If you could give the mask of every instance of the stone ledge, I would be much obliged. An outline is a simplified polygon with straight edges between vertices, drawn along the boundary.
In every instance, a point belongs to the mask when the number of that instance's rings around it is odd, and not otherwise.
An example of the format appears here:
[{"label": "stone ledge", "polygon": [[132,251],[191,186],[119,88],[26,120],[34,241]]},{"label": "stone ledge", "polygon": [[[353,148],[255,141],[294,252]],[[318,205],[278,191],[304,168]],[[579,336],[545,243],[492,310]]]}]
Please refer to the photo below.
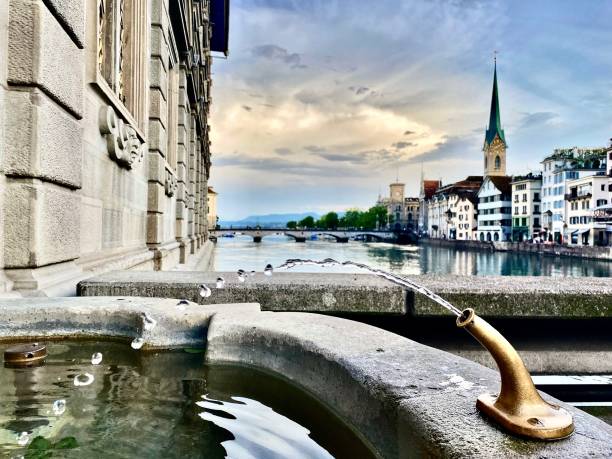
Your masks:
[{"label": "stone ledge", "polygon": [[[408,293],[405,304],[402,289],[376,276],[363,274],[275,273],[271,278],[258,273],[243,283],[238,282],[236,273],[183,272],[177,273],[162,272],[146,273],[113,272],[81,282],[79,289],[80,294],[86,296],[121,294],[167,297],[185,297],[191,300],[204,303],[219,301],[228,302],[254,301],[261,304],[263,310],[346,313],[399,314],[409,313],[415,316],[443,316],[451,314],[425,297]],[[612,317],[612,278],[580,278],[534,277],[422,275],[409,278],[429,288],[460,308],[473,307],[484,317],[542,317],[571,318]],[[198,285],[204,282],[213,289],[211,298],[198,298]],[[214,289],[215,281],[219,274],[226,279],[226,288],[221,290]]]},{"label": "stone ledge", "polygon": [[[56,338],[107,337],[128,340],[141,336],[146,340],[143,349],[163,349],[204,345],[209,320],[217,310],[233,309],[238,313],[259,310],[259,306],[255,304],[202,306],[192,303],[185,305],[185,310],[178,310],[176,299],[99,297],[93,298],[76,298],[40,298],[0,299],[0,340],[17,340],[25,338]],[[143,331],[143,312],[158,322],[152,330]]]},{"label": "stone ledge", "polygon": [[[234,302],[256,302],[262,305],[262,309],[278,311],[298,311],[336,313],[347,313],[406,314],[405,292],[399,287],[385,280],[371,275],[355,274],[327,274],[323,275],[299,273],[275,273],[271,278],[258,273],[242,284],[235,273],[186,271],[160,272],[138,272],[120,271],[105,274],[80,282],[78,288],[78,294],[82,296],[117,295],[127,295],[172,298],[184,298],[203,304]],[[213,290],[211,297],[204,298],[199,295],[199,286],[204,283]],[[224,289],[215,289],[216,280],[220,276],[226,280]]]},{"label": "stone ledge", "polygon": [[[576,277],[497,276],[422,275],[409,277],[427,287],[461,309],[472,307],[483,317],[530,317],[581,318],[612,317],[612,278]],[[409,300],[411,311],[418,316],[433,316],[448,315],[449,313],[430,300],[420,295],[412,296]]]},{"label": "stone ledge", "polygon": [[505,434],[482,417],[475,408],[475,400],[481,393],[498,391],[499,374],[477,364],[367,325],[343,319],[314,314],[286,313],[245,313],[241,314],[219,313],[213,317],[208,331],[206,361],[210,363],[246,364],[278,373],[312,394],[330,407],[364,436],[383,458],[422,457],[557,457],[561,458],[606,457],[612,455],[612,427],[578,410],[545,396],[549,400],[562,405],[573,414],[577,432],[568,439],[556,442],[538,442],[524,440]]}]

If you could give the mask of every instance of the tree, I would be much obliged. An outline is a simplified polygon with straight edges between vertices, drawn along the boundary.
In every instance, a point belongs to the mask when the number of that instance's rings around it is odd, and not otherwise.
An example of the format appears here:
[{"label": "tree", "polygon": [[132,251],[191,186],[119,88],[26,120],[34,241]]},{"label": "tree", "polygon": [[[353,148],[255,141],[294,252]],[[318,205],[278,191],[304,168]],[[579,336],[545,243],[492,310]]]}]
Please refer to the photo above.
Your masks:
[{"label": "tree", "polygon": [[338,226],[339,221],[338,214],[335,212],[329,212],[321,218],[320,222],[322,227],[326,229],[336,229]]},{"label": "tree", "polygon": [[308,216],[303,219],[299,221],[298,225],[301,227],[309,228],[313,228],[315,226],[315,222],[313,217],[312,216]]},{"label": "tree", "polygon": [[359,221],[363,213],[357,209],[350,209],[345,212],[344,221],[345,221],[344,226],[348,228],[354,228],[359,226]]},{"label": "tree", "polygon": [[297,225],[297,222],[292,220],[287,222],[286,227],[289,229],[296,229]]}]

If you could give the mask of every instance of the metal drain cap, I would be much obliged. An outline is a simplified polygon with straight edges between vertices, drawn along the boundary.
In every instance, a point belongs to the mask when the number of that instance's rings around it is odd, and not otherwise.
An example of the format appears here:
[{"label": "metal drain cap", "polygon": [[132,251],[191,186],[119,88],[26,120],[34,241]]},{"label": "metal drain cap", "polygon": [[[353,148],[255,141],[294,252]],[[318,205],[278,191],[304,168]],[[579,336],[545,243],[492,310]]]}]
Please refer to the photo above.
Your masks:
[{"label": "metal drain cap", "polygon": [[47,356],[47,352],[46,345],[38,342],[34,343],[18,344],[4,350],[4,359],[5,365],[15,367],[23,367],[34,366],[42,364]]}]

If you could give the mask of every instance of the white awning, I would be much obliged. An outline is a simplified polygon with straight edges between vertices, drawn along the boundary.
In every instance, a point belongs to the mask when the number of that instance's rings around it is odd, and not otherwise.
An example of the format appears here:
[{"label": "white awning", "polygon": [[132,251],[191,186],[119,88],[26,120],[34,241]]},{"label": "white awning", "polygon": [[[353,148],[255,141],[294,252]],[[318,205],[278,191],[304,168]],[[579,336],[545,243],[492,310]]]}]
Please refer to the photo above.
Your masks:
[{"label": "white awning", "polygon": [[588,228],[586,229],[578,230],[578,234],[581,235],[585,233],[587,233],[591,230]]}]

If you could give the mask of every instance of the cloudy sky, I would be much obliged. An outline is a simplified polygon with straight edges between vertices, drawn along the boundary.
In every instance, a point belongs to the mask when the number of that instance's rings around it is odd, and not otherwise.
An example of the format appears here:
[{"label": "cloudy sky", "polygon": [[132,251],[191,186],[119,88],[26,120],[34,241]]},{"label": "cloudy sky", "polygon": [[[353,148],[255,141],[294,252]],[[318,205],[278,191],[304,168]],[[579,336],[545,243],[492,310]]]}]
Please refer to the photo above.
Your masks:
[{"label": "cloudy sky", "polygon": [[421,168],[427,178],[441,178],[445,183],[482,171],[481,149],[490,106],[494,50],[498,50],[498,73],[502,123],[507,135],[509,174],[538,169],[540,159],[555,147],[606,145],[612,134],[612,35],[609,21],[612,16],[612,2],[605,0],[578,1],[400,0],[231,0],[230,59],[214,59],[212,126],[213,164],[211,183],[219,193],[219,216],[224,220],[266,213],[341,210],[356,207],[368,208],[398,173],[410,194],[417,194]]}]

